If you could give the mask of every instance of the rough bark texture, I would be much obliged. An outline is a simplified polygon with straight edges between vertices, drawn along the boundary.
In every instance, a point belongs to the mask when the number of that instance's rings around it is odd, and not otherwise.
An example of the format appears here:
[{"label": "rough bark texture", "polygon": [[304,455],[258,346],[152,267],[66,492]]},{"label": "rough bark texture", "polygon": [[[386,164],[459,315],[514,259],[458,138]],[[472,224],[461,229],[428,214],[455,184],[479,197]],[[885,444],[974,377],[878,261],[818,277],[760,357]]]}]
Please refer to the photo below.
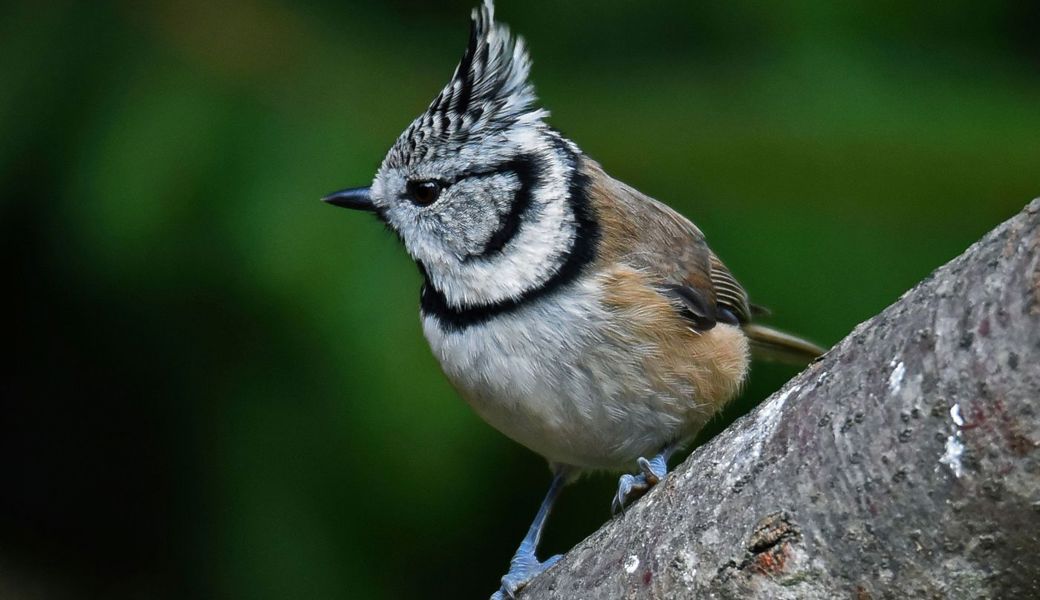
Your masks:
[{"label": "rough bark texture", "polygon": [[523,591],[521,599],[718,598],[1040,598],[1040,261],[1040,198],[899,299],[895,304],[865,323],[756,410],[697,451],[652,492],[579,545]]}]

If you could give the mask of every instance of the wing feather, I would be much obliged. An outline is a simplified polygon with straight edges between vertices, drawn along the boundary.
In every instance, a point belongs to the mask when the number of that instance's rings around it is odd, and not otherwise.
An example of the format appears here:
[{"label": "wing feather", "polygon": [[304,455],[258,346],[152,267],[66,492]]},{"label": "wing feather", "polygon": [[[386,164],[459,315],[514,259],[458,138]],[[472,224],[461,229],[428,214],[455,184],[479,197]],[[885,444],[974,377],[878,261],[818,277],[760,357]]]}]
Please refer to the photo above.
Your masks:
[{"label": "wing feather", "polygon": [[672,300],[678,312],[698,331],[710,329],[717,322],[739,325],[750,321],[752,313],[746,292],[728,269],[707,245],[704,234],[689,220],[668,206],[607,175],[596,165],[592,165],[590,176],[593,197],[602,227],[606,231],[602,259],[606,264],[624,263],[650,275],[660,293]]}]

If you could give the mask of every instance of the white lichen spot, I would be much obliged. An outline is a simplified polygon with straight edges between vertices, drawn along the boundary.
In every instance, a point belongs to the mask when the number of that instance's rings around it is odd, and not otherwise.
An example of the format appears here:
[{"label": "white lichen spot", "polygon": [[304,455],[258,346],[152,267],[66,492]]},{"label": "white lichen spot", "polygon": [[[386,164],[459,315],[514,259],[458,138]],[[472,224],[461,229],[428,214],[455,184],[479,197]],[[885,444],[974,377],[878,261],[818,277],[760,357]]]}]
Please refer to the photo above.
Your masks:
[{"label": "white lichen spot", "polygon": [[965,450],[965,446],[962,440],[962,433],[960,428],[966,423],[961,414],[959,404],[954,404],[949,411],[952,420],[955,426],[955,432],[947,438],[944,453],[939,459],[939,463],[948,466],[956,478],[963,477],[964,471],[962,459]]},{"label": "white lichen spot", "polygon": [[784,406],[789,397],[801,390],[801,385],[794,385],[768,400],[754,413],[746,426],[731,428],[732,436],[727,443],[722,445],[718,461],[723,476],[722,488],[733,488],[747,471],[749,465],[759,460],[763,446],[773,435],[781,419]]},{"label": "white lichen spot", "polygon": [[640,562],[639,558],[635,555],[630,555],[624,562],[623,567],[627,574],[632,574],[638,569]]},{"label": "white lichen spot", "polygon": [[960,433],[948,436],[945,447],[945,451],[939,462],[948,466],[956,478],[961,478],[964,472],[962,463],[962,459],[965,447],[960,438]]},{"label": "white lichen spot", "polygon": [[676,556],[675,564],[679,569],[681,574],[680,578],[682,582],[688,589],[692,589],[696,581],[697,571],[696,565],[697,563],[696,556],[688,550],[683,550]]},{"label": "white lichen spot", "polygon": [[762,446],[764,442],[774,431],[781,417],[783,408],[788,398],[801,389],[801,385],[794,385],[789,388],[762,406],[755,425],[752,430],[755,444],[752,450],[752,455],[756,460],[760,455]]},{"label": "white lichen spot", "polygon": [[899,393],[902,388],[902,384],[905,373],[905,366],[903,362],[896,359],[893,359],[890,365],[894,367],[888,380],[889,392],[894,395]]},{"label": "white lichen spot", "polygon": [[770,431],[774,428],[782,412],[782,410],[788,398],[801,389],[801,385],[795,385],[784,391],[774,399],[763,406],[759,421],[763,429]]}]

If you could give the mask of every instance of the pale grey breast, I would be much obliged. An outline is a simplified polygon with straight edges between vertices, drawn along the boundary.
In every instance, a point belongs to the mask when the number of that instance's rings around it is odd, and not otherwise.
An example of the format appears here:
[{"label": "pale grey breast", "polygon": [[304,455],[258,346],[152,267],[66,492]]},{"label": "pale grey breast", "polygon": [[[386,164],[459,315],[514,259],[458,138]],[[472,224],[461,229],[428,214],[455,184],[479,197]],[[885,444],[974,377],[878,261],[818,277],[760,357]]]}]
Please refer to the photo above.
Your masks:
[{"label": "pale grey breast", "polygon": [[504,434],[554,462],[595,469],[624,468],[637,457],[654,453],[667,443],[683,437],[694,391],[678,384],[667,390],[647,379],[643,353],[639,347],[619,346],[610,332],[621,325],[603,304],[598,277],[586,275],[551,295],[529,302],[513,311],[460,330],[446,329],[436,316],[423,316],[424,333],[448,378],[479,415]]}]

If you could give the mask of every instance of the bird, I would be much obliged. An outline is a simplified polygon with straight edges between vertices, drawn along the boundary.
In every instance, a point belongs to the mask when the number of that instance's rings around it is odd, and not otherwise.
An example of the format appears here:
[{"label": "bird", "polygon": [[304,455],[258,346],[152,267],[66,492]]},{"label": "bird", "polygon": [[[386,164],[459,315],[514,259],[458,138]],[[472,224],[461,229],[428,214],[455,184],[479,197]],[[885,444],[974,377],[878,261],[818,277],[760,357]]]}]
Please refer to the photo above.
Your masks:
[{"label": "bird", "polygon": [[744,288],[706,242],[703,232],[680,213],[614,178],[547,121],[548,111],[539,106],[530,74],[531,62],[524,40],[495,20],[493,0],[486,0],[472,12],[468,45],[448,84],[394,142],[369,186],[343,189],[321,198],[331,205],[374,213],[400,240],[423,276],[419,308],[422,331],[443,371],[461,397],[492,427],[547,459],[553,476],[547,493],[492,599],[510,598],[561,556],[539,561],[536,552],[549,513],[564,486],[589,471],[622,472],[611,505],[616,514],[667,475],[669,459],[743,388],[752,352],[805,365],[824,351],[810,341],[752,322],[765,311],[750,303]]}]

